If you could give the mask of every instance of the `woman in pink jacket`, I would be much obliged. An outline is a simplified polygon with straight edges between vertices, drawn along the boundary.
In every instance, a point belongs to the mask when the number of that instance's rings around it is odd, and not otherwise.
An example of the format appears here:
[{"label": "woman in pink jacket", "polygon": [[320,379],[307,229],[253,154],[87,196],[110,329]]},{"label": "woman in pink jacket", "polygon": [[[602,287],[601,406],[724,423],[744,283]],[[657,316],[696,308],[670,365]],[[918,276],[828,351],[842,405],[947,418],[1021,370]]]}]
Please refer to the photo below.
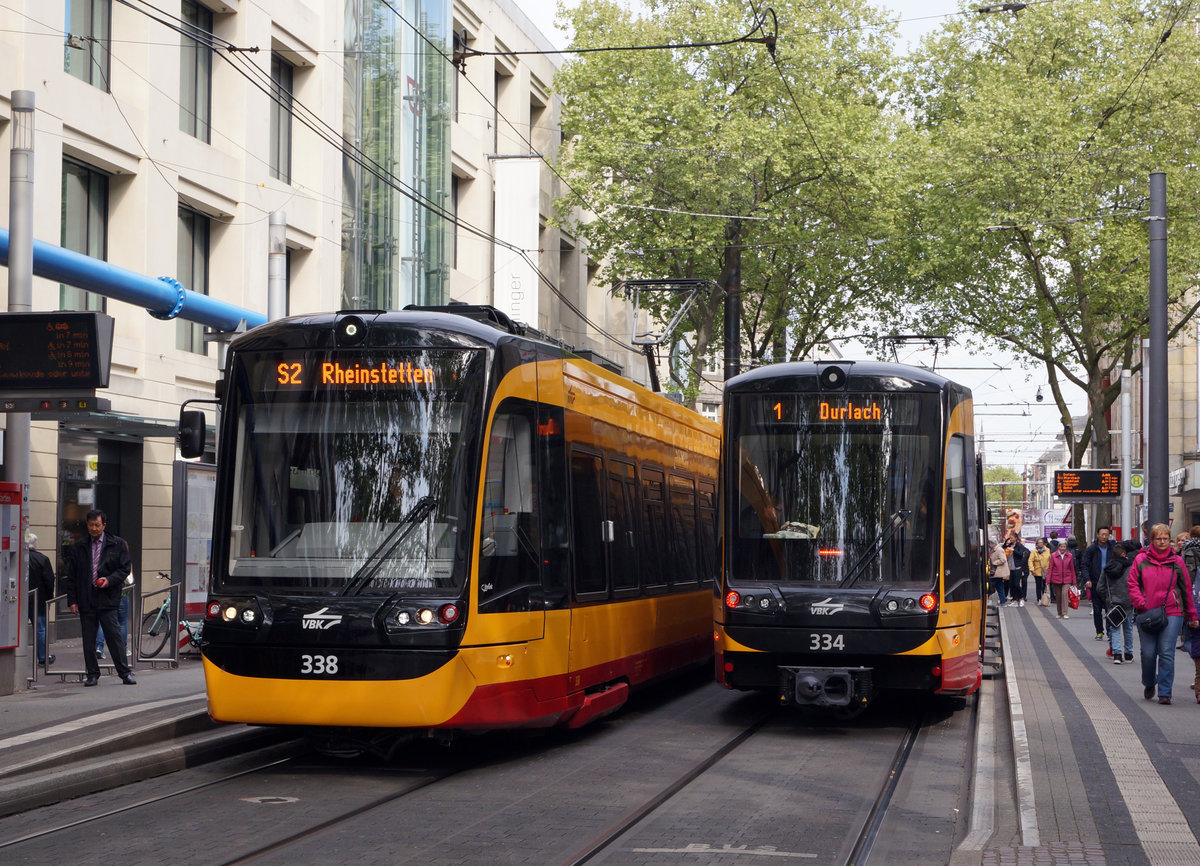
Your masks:
[{"label": "woman in pink jacket", "polygon": [[1150,544],[1135,557],[1127,578],[1132,606],[1136,613],[1162,605],[1166,607],[1167,625],[1157,633],[1150,633],[1139,626],[1144,697],[1149,701],[1154,698],[1156,687],[1160,705],[1169,705],[1171,701],[1175,660],[1175,647],[1185,618],[1192,629],[1197,627],[1197,611],[1193,600],[1191,583],[1185,563],[1173,549],[1170,528],[1163,524],[1156,524],[1150,528]]},{"label": "woman in pink jacket", "polygon": [[1068,549],[1066,539],[1059,539],[1057,548],[1050,556],[1049,563],[1046,568],[1046,575],[1047,583],[1057,587],[1055,591],[1059,619],[1068,619],[1067,612],[1069,601],[1068,585],[1075,585],[1077,578],[1073,556]]}]

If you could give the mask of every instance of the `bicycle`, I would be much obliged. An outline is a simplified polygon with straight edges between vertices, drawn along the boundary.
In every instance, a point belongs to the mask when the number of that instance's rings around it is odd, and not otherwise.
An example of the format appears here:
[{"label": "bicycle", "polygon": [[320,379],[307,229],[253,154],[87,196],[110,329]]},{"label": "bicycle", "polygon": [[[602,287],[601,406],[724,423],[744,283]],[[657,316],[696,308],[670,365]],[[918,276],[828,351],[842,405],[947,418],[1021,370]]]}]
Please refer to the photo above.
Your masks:
[{"label": "bicycle", "polygon": [[[167,592],[160,606],[144,615],[142,622],[139,645],[139,652],[143,658],[154,658],[164,649],[172,635],[178,632],[174,624],[175,617],[171,608],[173,593]],[[185,619],[182,624],[187,633],[189,644],[194,647],[201,647],[202,622],[194,623]],[[169,574],[160,571],[157,578],[170,581]]]}]

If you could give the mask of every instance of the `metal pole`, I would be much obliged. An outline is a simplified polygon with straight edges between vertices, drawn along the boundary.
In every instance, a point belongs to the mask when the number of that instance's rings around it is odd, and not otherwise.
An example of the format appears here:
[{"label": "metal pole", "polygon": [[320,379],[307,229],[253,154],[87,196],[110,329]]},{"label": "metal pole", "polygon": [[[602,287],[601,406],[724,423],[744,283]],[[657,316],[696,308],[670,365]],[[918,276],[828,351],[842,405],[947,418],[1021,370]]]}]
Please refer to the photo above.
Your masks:
[{"label": "metal pole", "polygon": [[1168,468],[1169,452],[1167,386],[1167,231],[1166,178],[1163,172],[1150,174],[1149,258],[1150,270],[1149,293],[1149,395],[1146,423],[1148,428],[1146,461],[1148,518],[1151,524],[1168,523]]},{"label": "metal pole", "polygon": [[[10,187],[8,277],[8,312],[32,312],[34,169],[34,119],[35,95],[33,91],[15,90],[11,94],[12,124],[12,146],[10,152]],[[29,524],[29,506],[31,435],[30,415],[26,413],[9,413],[7,417],[4,441],[4,461],[7,480],[22,484],[22,523],[19,529],[17,550],[19,622],[25,624],[28,579],[24,536]],[[21,641],[15,654],[12,676],[0,677],[0,688],[3,694],[11,694],[22,687],[29,654],[29,641]]]},{"label": "metal pole", "polygon": [[287,316],[286,252],[286,214],[280,210],[269,214],[268,285],[267,314],[268,320],[275,320]]},{"label": "metal pole", "polygon": [[724,379],[727,381],[740,373],[740,325],[741,303],[740,262],[741,257],[740,240],[740,219],[734,219],[726,233],[727,237],[727,253],[731,262],[725,290],[725,308],[724,313],[725,347]]},{"label": "metal pole", "polygon": [[1136,529],[1136,519],[1133,513],[1130,483],[1132,467],[1132,441],[1133,421],[1131,407],[1131,396],[1132,378],[1129,370],[1121,370],[1121,461],[1123,485],[1121,493],[1121,520],[1125,527],[1125,531],[1122,535],[1122,539],[1131,539]]}]

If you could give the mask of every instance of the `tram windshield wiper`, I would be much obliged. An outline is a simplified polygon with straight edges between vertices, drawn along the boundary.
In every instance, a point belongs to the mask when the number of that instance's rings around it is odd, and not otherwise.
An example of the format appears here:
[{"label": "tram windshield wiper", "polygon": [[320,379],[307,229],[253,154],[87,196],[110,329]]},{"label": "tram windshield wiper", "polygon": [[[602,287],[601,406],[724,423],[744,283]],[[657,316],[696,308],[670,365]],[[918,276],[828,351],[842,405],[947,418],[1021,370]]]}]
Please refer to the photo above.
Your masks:
[{"label": "tram windshield wiper", "polygon": [[883,547],[900,526],[907,520],[911,512],[905,509],[901,509],[892,514],[888,524],[877,536],[869,548],[855,563],[847,575],[839,584],[839,588],[851,587],[865,569],[879,554]]},{"label": "tram windshield wiper", "polygon": [[381,542],[368,556],[341,593],[342,596],[358,595],[366,587],[379,571],[386,559],[437,506],[437,500],[431,496],[424,496],[418,500]]}]

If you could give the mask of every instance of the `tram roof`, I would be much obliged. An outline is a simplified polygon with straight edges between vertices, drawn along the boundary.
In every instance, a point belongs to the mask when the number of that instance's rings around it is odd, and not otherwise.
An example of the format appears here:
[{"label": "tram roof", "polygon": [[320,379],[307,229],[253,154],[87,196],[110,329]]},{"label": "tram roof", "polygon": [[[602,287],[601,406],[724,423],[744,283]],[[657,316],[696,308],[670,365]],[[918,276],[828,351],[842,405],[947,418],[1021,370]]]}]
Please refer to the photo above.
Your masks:
[{"label": "tram roof", "polygon": [[314,335],[326,334],[327,340],[310,337],[307,345],[317,348],[330,348],[340,345],[335,335],[338,325],[350,317],[358,317],[367,327],[367,336],[353,345],[368,347],[381,345],[372,339],[372,330],[381,327],[394,331],[398,329],[459,334],[485,345],[495,346],[507,339],[521,339],[561,352],[566,348],[543,339],[540,334],[527,334],[524,328],[511,322],[501,312],[496,319],[478,311],[492,309],[464,305],[462,310],[449,307],[392,311],[368,310],[350,310],[294,315],[263,324],[234,339],[230,347],[240,350],[278,347],[281,336],[293,332]]},{"label": "tram roof", "polygon": [[768,382],[786,386],[789,379],[814,381],[812,390],[817,390],[816,379],[822,371],[832,367],[838,367],[845,371],[851,382],[867,379],[877,380],[877,386],[887,390],[911,389],[914,385],[939,391],[948,386],[968,390],[953,381],[925,368],[886,362],[839,359],[838,360],[807,362],[791,362],[767,365],[748,371],[730,379],[725,384],[725,391],[757,390]]}]

